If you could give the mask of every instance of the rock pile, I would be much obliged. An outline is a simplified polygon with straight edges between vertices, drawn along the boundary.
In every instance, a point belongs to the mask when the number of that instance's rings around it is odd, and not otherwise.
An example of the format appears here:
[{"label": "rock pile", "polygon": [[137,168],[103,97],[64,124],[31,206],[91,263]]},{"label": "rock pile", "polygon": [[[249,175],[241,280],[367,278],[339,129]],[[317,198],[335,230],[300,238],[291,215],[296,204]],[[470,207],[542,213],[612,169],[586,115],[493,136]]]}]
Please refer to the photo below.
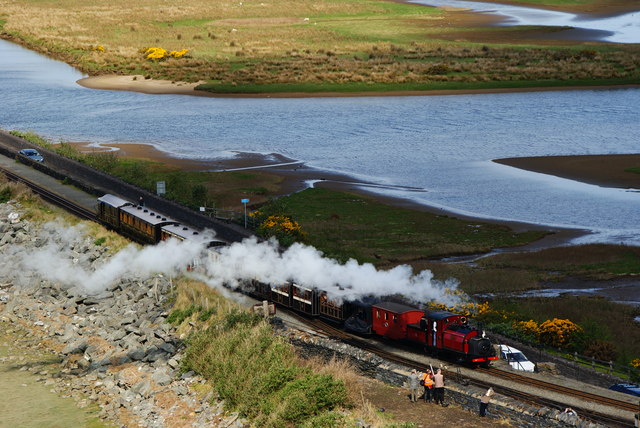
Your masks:
[{"label": "rock pile", "polygon": [[[181,345],[174,335],[174,327],[166,322],[167,299],[173,287],[170,277],[159,275],[143,278],[115,278],[108,287],[90,295],[83,286],[50,281],[45,276],[25,268],[33,251],[46,245],[56,247],[60,255],[89,270],[108,259],[106,249],[80,233],[63,233],[54,226],[40,228],[23,219],[20,205],[14,202],[0,205],[0,256],[4,260],[0,272],[0,321],[27,330],[26,336],[58,354],[61,360],[59,372],[41,379],[63,395],[72,395],[82,405],[92,402],[99,404],[102,417],[123,426],[158,427],[216,426],[239,427],[246,423],[235,414],[225,414],[219,401],[211,405],[212,393],[203,379],[191,372],[180,375]],[[210,392],[197,395],[197,390]]]}]

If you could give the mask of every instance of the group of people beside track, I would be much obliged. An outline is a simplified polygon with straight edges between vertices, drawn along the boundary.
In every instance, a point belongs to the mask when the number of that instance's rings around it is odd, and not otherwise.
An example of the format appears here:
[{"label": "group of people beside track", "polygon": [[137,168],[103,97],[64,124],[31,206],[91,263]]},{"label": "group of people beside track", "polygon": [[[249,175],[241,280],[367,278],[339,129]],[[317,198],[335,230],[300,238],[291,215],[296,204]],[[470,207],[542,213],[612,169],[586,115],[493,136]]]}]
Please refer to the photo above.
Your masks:
[{"label": "group of people beside track", "polygon": [[[434,374],[432,369],[428,369],[424,372],[420,373],[414,368],[408,376],[408,384],[410,392],[410,398],[411,402],[418,402],[420,386],[423,387],[423,398],[425,403],[430,402],[444,406],[444,391],[445,387],[444,382],[444,377],[439,367]],[[490,387],[480,399],[479,416],[484,417],[486,416],[489,403],[495,391]]]},{"label": "group of people beside track", "polygon": [[419,373],[414,368],[408,377],[408,380],[411,402],[417,402],[419,395],[420,385],[423,389],[423,396],[424,402],[433,402],[444,406],[444,376],[441,369],[439,368],[433,373],[432,369],[427,369],[424,373]]}]

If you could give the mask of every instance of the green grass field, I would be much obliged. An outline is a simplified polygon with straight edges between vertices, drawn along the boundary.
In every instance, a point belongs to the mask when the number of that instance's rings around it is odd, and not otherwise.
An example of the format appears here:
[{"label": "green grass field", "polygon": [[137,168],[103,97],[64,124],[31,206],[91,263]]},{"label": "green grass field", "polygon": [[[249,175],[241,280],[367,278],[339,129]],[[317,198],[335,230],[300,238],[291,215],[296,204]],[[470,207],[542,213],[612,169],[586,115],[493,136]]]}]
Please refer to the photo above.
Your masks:
[{"label": "green grass field", "polygon": [[[110,74],[130,74],[173,81],[206,82],[198,88],[219,93],[332,92],[413,91],[606,85],[638,83],[640,79],[640,47],[636,45],[570,42],[559,39],[552,43],[539,41],[538,35],[554,33],[545,27],[490,27],[468,14],[417,5],[373,0],[302,0],[271,3],[190,0],[172,6],[155,0],[132,3],[118,0],[88,4],[78,0],[50,2],[18,0],[3,7],[0,36],[64,61],[91,75]],[[606,2],[546,1],[540,4],[573,9],[601,7]],[[144,51],[149,47],[162,48],[154,59],[146,58]]]}]

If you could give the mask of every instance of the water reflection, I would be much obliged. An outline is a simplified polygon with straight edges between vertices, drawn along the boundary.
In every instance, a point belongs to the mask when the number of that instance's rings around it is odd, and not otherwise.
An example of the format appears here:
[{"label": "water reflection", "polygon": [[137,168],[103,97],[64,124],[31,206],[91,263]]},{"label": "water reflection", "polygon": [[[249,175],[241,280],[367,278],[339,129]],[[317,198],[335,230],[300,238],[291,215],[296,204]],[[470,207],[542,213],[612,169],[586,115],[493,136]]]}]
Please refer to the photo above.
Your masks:
[{"label": "water reflection", "polygon": [[498,25],[519,26],[538,26],[573,27],[589,31],[580,33],[580,40],[588,40],[621,43],[640,43],[640,12],[633,12],[611,17],[598,17],[519,6],[493,3],[457,0],[413,0],[409,2],[438,7],[447,6],[468,9],[475,12],[494,14],[506,18]]}]

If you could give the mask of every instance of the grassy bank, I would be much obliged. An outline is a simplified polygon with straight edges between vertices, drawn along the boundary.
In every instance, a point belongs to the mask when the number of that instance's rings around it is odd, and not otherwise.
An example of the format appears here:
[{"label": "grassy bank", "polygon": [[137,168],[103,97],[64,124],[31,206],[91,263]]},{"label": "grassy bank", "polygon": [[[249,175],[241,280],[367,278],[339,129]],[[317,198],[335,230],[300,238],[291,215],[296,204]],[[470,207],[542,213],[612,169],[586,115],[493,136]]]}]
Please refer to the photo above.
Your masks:
[{"label": "grassy bank", "polygon": [[284,427],[288,426],[317,427],[355,426],[358,420],[365,421],[376,426],[398,427],[407,425],[394,423],[391,417],[380,413],[363,398],[363,385],[354,369],[344,362],[336,361],[307,360],[300,358],[284,336],[275,333],[274,327],[258,315],[248,312],[235,305],[201,283],[189,281],[178,282],[173,308],[168,320],[179,326],[179,332],[189,338],[182,370],[195,370],[209,380],[215,397],[224,400],[226,408],[250,419],[253,426],[270,427]]},{"label": "grassy bank", "polygon": [[[468,14],[412,4],[365,0],[318,1],[302,0],[273,3],[258,3],[193,0],[169,6],[156,0],[146,0],[133,4],[119,0],[102,5],[88,5],[80,0],[46,3],[29,0],[19,0],[3,7],[2,37],[62,60],[91,75],[116,73],[142,75],[148,78],[193,82],[206,81],[199,89],[223,93],[417,91],[444,89],[478,89],[636,84],[640,79],[640,47],[632,45],[556,41],[552,46],[537,37],[551,32],[545,27],[486,27],[486,21]],[[151,59],[147,50],[150,46],[156,48]]]},{"label": "grassy bank", "polygon": [[522,245],[543,237],[548,233],[540,230],[517,233],[505,226],[480,222],[470,222],[443,215],[438,215],[416,210],[399,208],[379,202],[373,198],[324,189],[314,188],[281,198],[271,206],[265,206],[265,211],[289,215],[296,219],[307,234],[307,242],[324,252],[327,256],[343,260],[351,258],[384,266],[417,261],[446,256],[486,252],[492,248]]}]

